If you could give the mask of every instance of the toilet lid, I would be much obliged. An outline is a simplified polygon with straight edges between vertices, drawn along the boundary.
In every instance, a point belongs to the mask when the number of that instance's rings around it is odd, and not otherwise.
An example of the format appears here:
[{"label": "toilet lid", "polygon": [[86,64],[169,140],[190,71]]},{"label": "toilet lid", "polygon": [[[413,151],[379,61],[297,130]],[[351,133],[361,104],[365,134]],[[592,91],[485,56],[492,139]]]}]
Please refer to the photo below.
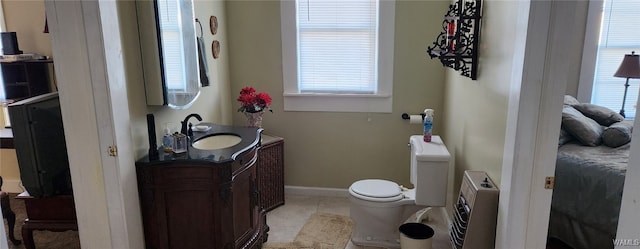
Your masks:
[{"label": "toilet lid", "polygon": [[401,194],[401,190],[398,184],[394,182],[386,180],[376,179],[368,179],[362,180],[356,182],[351,185],[351,190],[356,193],[360,195],[376,198],[386,198],[400,196]]}]

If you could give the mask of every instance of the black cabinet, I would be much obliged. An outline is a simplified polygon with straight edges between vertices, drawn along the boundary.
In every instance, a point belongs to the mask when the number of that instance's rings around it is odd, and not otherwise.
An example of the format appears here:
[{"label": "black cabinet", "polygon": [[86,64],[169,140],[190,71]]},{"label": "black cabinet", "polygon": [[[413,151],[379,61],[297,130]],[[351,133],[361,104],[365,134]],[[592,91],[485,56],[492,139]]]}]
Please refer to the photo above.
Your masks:
[{"label": "black cabinet", "polygon": [[51,92],[49,72],[49,66],[54,62],[50,60],[31,60],[27,61],[5,62],[0,62],[0,68],[2,72],[3,82],[6,99],[18,100],[46,93]]}]

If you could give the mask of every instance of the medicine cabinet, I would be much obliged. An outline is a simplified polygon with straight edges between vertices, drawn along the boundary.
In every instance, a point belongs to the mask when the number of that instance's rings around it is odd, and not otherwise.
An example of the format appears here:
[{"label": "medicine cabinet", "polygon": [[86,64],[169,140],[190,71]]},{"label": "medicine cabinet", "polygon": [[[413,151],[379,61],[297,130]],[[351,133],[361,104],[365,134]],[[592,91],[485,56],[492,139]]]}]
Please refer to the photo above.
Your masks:
[{"label": "medicine cabinet", "polygon": [[136,7],[146,95],[148,105],[165,105],[175,109],[186,109],[196,100],[200,92],[200,87],[198,63],[198,56],[193,2],[189,0],[136,0]]}]

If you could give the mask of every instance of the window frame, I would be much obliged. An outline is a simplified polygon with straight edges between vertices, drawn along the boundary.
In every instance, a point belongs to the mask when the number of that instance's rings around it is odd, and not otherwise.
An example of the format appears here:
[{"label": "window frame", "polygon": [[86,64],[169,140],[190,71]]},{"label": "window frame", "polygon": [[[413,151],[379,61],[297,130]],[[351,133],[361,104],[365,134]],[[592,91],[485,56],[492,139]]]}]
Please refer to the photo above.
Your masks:
[{"label": "window frame", "polygon": [[380,0],[378,35],[378,59],[377,72],[378,78],[377,91],[373,93],[340,93],[318,92],[301,92],[298,86],[298,69],[296,0],[281,0],[282,55],[283,65],[283,91],[284,111],[316,111],[339,112],[365,112],[392,113],[393,70],[394,62],[395,10],[395,0]]},{"label": "window frame", "polygon": [[593,92],[595,69],[597,58],[601,24],[603,16],[602,9],[604,4],[604,0],[593,0],[589,2],[587,19],[583,49],[580,76],[577,95],[576,98],[581,102],[586,102],[590,104]]},{"label": "window frame", "polygon": [[[585,32],[579,82],[577,92],[577,99],[581,102],[592,103],[596,103],[596,96],[594,96],[594,92],[596,85],[596,75],[598,58],[600,51],[600,42],[601,30],[605,15],[604,11],[606,11],[604,4],[605,0],[592,0],[589,2],[587,20]],[[635,97],[633,95],[637,92],[634,88],[634,84],[630,82],[629,92],[626,97],[625,111],[627,112],[626,119],[634,119],[639,109],[635,108],[629,108]],[[617,78],[619,81],[620,96],[624,90],[623,86],[625,82],[625,78]],[[627,51],[619,56],[621,62],[624,55],[636,50],[637,49],[631,48]],[[610,107],[614,111],[619,110],[620,106]],[[616,0],[606,0],[610,3]],[[622,104],[622,96],[619,103]],[[619,64],[614,67],[619,67]]]}]

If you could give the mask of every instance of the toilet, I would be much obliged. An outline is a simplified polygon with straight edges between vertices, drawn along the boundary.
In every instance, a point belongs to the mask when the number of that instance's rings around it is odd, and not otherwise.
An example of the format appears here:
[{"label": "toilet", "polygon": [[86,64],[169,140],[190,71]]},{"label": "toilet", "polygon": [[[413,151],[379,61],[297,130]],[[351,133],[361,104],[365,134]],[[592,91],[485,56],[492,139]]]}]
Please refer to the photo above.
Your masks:
[{"label": "toilet", "polygon": [[[410,189],[403,187],[392,181],[381,179],[365,179],[354,182],[349,188],[350,210],[351,218],[354,222],[354,229],[350,240],[355,244],[361,246],[371,246],[389,248],[400,248],[400,235],[397,228],[412,215],[418,211],[428,207],[441,207],[446,205],[446,199],[450,154],[439,136],[432,136],[432,142],[423,142],[423,135],[412,135],[409,140],[411,161],[410,166],[410,181],[415,188]],[[418,218],[423,215],[417,214]]]}]

